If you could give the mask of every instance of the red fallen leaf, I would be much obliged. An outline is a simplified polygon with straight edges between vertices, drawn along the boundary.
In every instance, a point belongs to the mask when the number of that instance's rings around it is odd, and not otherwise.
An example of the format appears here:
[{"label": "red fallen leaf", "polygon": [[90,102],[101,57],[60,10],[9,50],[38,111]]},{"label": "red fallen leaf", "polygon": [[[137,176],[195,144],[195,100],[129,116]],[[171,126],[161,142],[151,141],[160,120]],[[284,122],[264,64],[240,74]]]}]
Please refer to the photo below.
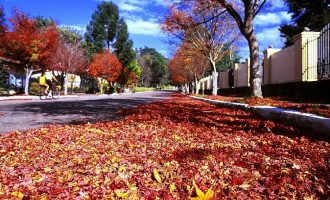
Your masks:
[{"label": "red fallen leaf", "polygon": [[242,178],[238,177],[236,177],[234,176],[231,181],[230,184],[230,185],[234,186],[235,185],[239,185],[243,184],[244,180]]},{"label": "red fallen leaf", "polygon": [[242,161],[235,161],[234,165],[241,167],[245,167],[246,165],[246,163]]},{"label": "red fallen leaf", "polygon": [[[117,188],[130,198],[144,199],[187,199],[194,196],[191,184],[192,179],[198,180],[199,187],[203,192],[213,187],[215,199],[225,199],[229,197],[245,199],[261,196],[274,199],[285,198],[292,199],[292,190],[300,197],[313,197],[325,200],[327,193],[328,155],[330,144],[326,141],[312,140],[312,137],[289,126],[256,118],[250,113],[244,111],[218,107],[179,95],[173,95],[172,99],[125,110],[125,119],[109,122],[69,126],[51,126],[22,133],[15,133],[0,135],[0,157],[1,163],[0,178],[2,185],[0,199],[9,199],[12,191],[19,185],[27,197],[38,199],[44,192],[50,198],[74,199],[81,190],[84,196],[93,199],[104,198]],[[48,176],[42,181],[25,185],[28,177],[34,174],[44,174]],[[162,184],[157,183],[152,175],[154,169],[159,170],[162,180]]]},{"label": "red fallen leaf", "polygon": [[57,187],[51,190],[52,195],[53,194],[56,195],[60,194],[64,192],[64,189],[62,188]]},{"label": "red fallen leaf", "polygon": [[110,188],[113,190],[118,189],[122,189],[126,187],[126,186],[124,181],[117,181],[119,182],[114,182],[110,184]]}]

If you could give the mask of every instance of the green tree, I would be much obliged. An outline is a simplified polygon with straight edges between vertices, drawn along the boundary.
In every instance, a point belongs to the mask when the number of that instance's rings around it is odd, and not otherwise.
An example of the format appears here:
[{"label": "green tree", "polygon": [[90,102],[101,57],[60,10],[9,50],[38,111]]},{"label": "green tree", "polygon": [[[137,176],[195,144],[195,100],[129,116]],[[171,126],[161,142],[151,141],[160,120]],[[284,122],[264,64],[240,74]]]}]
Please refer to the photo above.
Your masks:
[{"label": "green tree", "polygon": [[104,48],[110,49],[114,41],[116,36],[119,16],[118,6],[112,2],[102,2],[97,6],[97,10],[92,14],[92,18],[90,22],[87,27],[87,31],[85,35],[85,42],[86,40],[85,48],[89,51],[89,55],[93,55],[96,53],[102,52]]},{"label": "green tree", "polygon": [[136,58],[136,54],[134,50],[133,49],[133,41],[129,39],[129,35],[127,25],[123,18],[121,18],[118,22],[117,32],[114,44],[113,45],[114,52],[119,60],[122,64],[123,66],[121,72],[121,73],[117,81],[123,86],[123,85],[127,85],[130,80],[133,76],[131,73],[135,74],[134,78],[139,76],[133,71],[131,70],[135,70],[134,63],[132,62],[134,62]]},{"label": "green tree", "polygon": [[36,20],[36,27],[39,29],[46,28],[48,27],[57,24],[54,22],[56,21],[51,18],[49,18],[41,16],[38,16],[33,18]]},{"label": "green tree", "polygon": [[169,82],[168,80],[167,59],[153,48],[150,48],[146,47],[144,48],[139,50],[138,55],[139,58],[138,61],[142,71],[141,74],[141,78],[142,80],[141,84],[145,86],[156,86],[162,84],[166,84]]},{"label": "green tree", "polygon": [[121,18],[118,23],[118,28],[117,30],[116,39],[113,46],[114,50],[114,52],[117,56],[119,60],[122,64],[123,66],[127,67],[135,60],[136,56],[136,54],[134,50],[132,49],[133,45],[133,41],[129,39],[129,35],[127,25],[123,18]]},{"label": "green tree", "polygon": [[135,61],[131,62],[129,66],[128,67],[128,68],[130,71],[135,73],[137,77],[140,77],[141,75],[141,71],[142,73],[141,67],[138,63],[137,60],[133,60]]},{"label": "green tree", "polygon": [[289,10],[288,12],[292,14],[292,18],[293,24],[285,24],[280,27],[281,36],[286,38],[285,46],[289,46],[293,44],[293,37],[303,31],[306,26],[312,31],[320,31],[326,24],[330,23],[330,5],[329,1],[325,0],[285,0],[286,5],[288,6]]},{"label": "green tree", "polygon": [[224,72],[230,69],[233,65],[233,63],[239,63],[240,59],[240,56],[238,55],[238,51],[233,50],[232,46],[228,46],[227,44],[226,50],[230,52],[229,53],[223,56],[220,61],[216,63],[217,70],[220,72]]},{"label": "green tree", "polygon": [[82,41],[82,37],[79,31],[75,29],[68,27],[61,27],[57,29],[59,30],[58,31],[62,40],[64,40],[66,42],[70,43],[74,43],[78,42],[81,43]]}]

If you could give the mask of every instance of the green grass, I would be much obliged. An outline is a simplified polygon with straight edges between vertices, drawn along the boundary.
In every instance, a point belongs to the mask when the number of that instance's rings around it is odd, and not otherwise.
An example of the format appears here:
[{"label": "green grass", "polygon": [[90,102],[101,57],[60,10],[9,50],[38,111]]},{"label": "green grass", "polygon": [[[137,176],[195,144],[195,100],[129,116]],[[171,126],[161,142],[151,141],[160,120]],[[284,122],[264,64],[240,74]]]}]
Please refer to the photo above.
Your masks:
[{"label": "green grass", "polygon": [[152,91],[156,90],[156,88],[148,87],[136,87],[132,90],[135,92],[141,92]]}]

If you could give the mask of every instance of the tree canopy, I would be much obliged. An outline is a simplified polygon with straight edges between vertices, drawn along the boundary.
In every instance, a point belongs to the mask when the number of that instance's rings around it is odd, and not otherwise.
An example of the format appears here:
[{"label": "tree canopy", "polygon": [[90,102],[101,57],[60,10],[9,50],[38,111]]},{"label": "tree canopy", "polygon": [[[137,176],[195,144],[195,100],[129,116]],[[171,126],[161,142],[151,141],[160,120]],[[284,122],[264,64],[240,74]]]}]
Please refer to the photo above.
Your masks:
[{"label": "tree canopy", "polygon": [[144,86],[155,86],[168,83],[167,59],[161,54],[154,49],[154,48],[145,47],[138,50],[138,61],[142,71],[141,72],[141,84]]},{"label": "tree canopy", "polygon": [[312,0],[314,1],[306,0],[284,0],[289,9],[288,13],[292,14],[292,24],[285,24],[280,27],[281,36],[286,38],[285,46],[289,46],[293,44],[293,37],[303,31],[306,26],[312,31],[320,31],[326,24],[330,23],[330,9],[329,2],[325,0]]},{"label": "tree canopy", "polygon": [[135,59],[136,55],[134,50],[133,49],[133,41],[129,39],[129,35],[127,25],[123,18],[121,18],[118,23],[118,27],[117,31],[116,38],[115,42],[113,46],[114,52],[117,56],[119,60],[122,64],[124,66],[129,66],[131,62],[133,62]]},{"label": "tree canopy", "polygon": [[115,55],[111,53],[108,49],[104,49],[102,53],[97,54],[90,64],[88,70],[89,68],[89,74],[94,77],[99,77],[103,79],[107,80],[111,82],[116,80],[120,74],[120,73],[122,66],[121,64]]},{"label": "tree canopy", "polygon": [[99,53],[103,51],[104,47],[110,49],[115,39],[117,33],[117,29],[119,17],[119,12],[118,7],[115,3],[111,2],[102,2],[97,6],[97,10],[92,14],[92,18],[90,22],[87,27],[87,31],[85,35],[85,41],[89,44],[90,48],[91,54]]},{"label": "tree canopy", "polygon": [[51,63],[51,59],[55,52],[57,47],[58,42],[58,33],[55,24],[45,27],[41,28],[37,26],[37,21],[34,19],[29,19],[27,15],[15,9],[14,11],[13,17],[9,19],[12,28],[4,33],[0,38],[0,50],[4,56],[20,61],[22,68],[24,68],[26,72],[26,77],[25,94],[28,95],[29,78],[34,70],[41,68],[48,67]]}]

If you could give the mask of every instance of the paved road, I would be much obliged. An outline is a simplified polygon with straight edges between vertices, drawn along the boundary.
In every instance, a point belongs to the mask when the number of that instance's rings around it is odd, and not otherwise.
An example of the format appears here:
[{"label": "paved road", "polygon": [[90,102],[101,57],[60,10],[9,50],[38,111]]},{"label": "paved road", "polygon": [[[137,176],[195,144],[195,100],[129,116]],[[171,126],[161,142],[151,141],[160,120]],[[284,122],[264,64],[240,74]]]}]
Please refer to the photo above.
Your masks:
[{"label": "paved road", "polygon": [[18,130],[22,131],[40,127],[49,124],[76,124],[89,122],[94,123],[100,121],[116,120],[120,118],[120,116],[116,115],[116,112],[124,108],[129,108],[159,100],[167,99],[172,92],[160,91],[156,92],[150,92],[131,94],[127,94],[112,96],[106,96],[84,95],[77,98],[65,98],[54,100],[46,100],[42,101],[38,100],[22,101],[24,100],[16,101],[0,101],[0,133],[4,133]]}]

